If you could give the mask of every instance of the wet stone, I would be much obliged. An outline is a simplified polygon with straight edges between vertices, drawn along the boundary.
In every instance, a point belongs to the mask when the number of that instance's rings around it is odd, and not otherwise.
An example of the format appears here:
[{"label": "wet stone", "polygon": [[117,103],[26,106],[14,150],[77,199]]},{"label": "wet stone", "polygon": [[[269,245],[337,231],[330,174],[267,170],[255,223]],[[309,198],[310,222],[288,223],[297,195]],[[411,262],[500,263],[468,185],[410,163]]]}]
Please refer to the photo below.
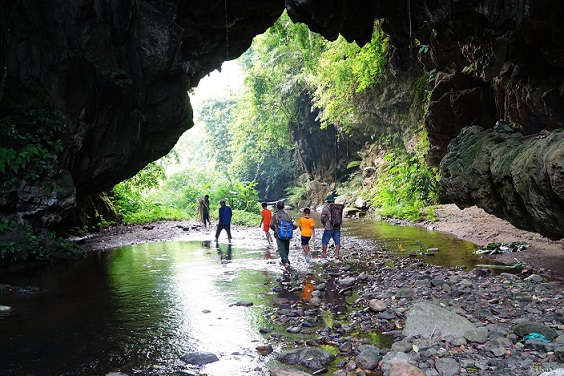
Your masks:
[{"label": "wet stone", "polygon": [[360,351],[359,355],[355,358],[356,362],[359,367],[371,370],[376,368],[378,364],[381,359],[381,357],[379,353],[379,349],[373,346],[362,345],[359,349]]},{"label": "wet stone", "polygon": [[471,342],[481,343],[485,343],[486,342],[488,338],[489,330],[485,327],[482,327],[478,328],[469,330],[464,333],[464,338]]},{"label": "wet stone", "polygon": [[[430,265],[415,259],[393,259],[394,267],[388,267],[388,258],[372,251],[370,260],[357,260],[360,271],[331,263],[324,264],[319,280],[328,282],[315,284],[315,300],[308,302],[298,301],[302,309],[295,309],[299,317],[288,317],[288,311],[276,311],[279,315],[284,313],[285,317],[274,319],[287,321],[286,328],[300,328],[299,334],[319,333],[317,339],[292,337],[292,345],[303,344],[310,347],[331,346],[339,350],[337,370],[332,375],[411,375],[460,375],[509,376],[530,374],[530,370],[562,364],[564,343],[553,340],[554,347],[528,347],[514,330],[518,324],[535,323],[556,331],[564,339],[564,309],[561,304],[564,298],[560,288],[555,288],[544,282],[524,281],[525,276],[503,273],[497,276],[487,271],[468,272],[460,268],[451,270]],[[365,333],[385,333],[396,338],[389,348],[372,351],[372,361],[363,358],[369,354],[363,346],[372,340]],[[355,280],[348,292],[356,294],[356,300],[343,305],[332,300],[347,282]],[[416,309],[421,302],[438,307],[439,315],[434,310],[428,323],[422,319],[427,313]],[[320,328],[330,310],[336,326]],[[413,319],[420,320],[415,329],[427,328],[427,333],[409,332],[404,329],[413,326]],[[306,330],[306,317],[312,319],[311,333]],[[329,366],[310,369],[310,374]],[[302,280],[296,278],[296,285],[303,286]],[[408,370],[400,367],[402,363]]]},{"label": "wet stone", "polygon": [[288,350],[276,355],[276,359],[282,363],[293,365],[300,365],[313,370],[323,368],[329,364],[334,360],[334,356],[327,352],[317,348],[296,348],[298,349]]},{"label": "wet stone", "polygon": [[407,341],[400,341],[392,344],[391,349],[392,350],[394,351],[407,353],[407,352],[411,351],[413,347],[412,343],[411,343]]},{"label": "wet stone", "polygon": [[559,346],[554,350],[556,358],[558,361],[564,363],[564,346]]},{"label": "wet stone", "polygon": [[386,320],[392,320],[396,318],[396,316],[392,313],[388,311],[387,312],[383,312],[379,314],[378,313],[378,318]]},{"label": "wet stone", "polygon": [[542,324],[530,322],[524,322],[516,325],[514,329],[514,333],[522,337],[524,337],[531,333],[538,333],[542,335],[548,339],[548,340],[552,340],[558,336],[558,332],[557,331]]},{"label": "wet stone", "polygon": [[370,310],[374,312],[381,312],[386,310],[387,308],[387,304],[381,300],[377,299],[372,299],[371,301],[370,299],[369,306]]},{"label": "wet stone", "polygon": [[273,376],[309,376],[309,374],[300,370],[288,368],[286,367],[271,367],[270,370],[270,375]]},{"label": "wet stone", "polygon": [[427,374],[417,367],[408,363],[402,362],[398,362],[393,364],[389,371],[388,376],[424,376]]},{"label": "wet stone", "polygon": [[298,326],[292,326],[294,327],[287,328],[286,331],[290,333],[299,333],[301,330],[302,329]]},{"label": "wet stone", "polygon": [[452,358],[439,358],[435,363],[435,367],[439,373],[440,375],[447,376],[453,376],[458,374],[460,366],[456,360]]},{"label": "wet stone", "polygon": [[491,348],[490,350],[493,355],[497,357],[501,357],[501,356],[505,355],[506,351],[506,349],[504,348]]},{"label": "wet stone", "polygon": [[198,365],[202,365],[218,361],[220,359],[216,355],[212,353],[202,352],[197,352],[193,353],[189,353],[179,358],[187,364]]},{"label": "wet stone", "polygon": [[409,298],[415,296],[415,295],[414,291],[410,288],[402,288],[398,290],[395,295],[396,298]]},{"label": "wet stone", "polygon": [[347,341],[339,346],[339,351],[344,352],[349,352],[351,351],[353,347],[351,342]]}]

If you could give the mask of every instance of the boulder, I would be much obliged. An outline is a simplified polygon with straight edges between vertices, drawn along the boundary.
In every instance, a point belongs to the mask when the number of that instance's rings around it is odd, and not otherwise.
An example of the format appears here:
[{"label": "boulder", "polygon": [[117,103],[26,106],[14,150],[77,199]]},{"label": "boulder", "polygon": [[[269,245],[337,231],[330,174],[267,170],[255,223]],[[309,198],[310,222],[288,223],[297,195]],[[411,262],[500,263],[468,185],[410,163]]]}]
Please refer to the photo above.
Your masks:
[{"label": "boulder", "polygon": [[467,319],[459,315],[449,311],[432,302],[422,301],[414,304],[406,316],[406,322],[401,335],[408,337],[411,336],[420,336],[425,338],[442,337],[451,335],[456,337],[464,335],[468,330],[475,329],[474,325]]}]

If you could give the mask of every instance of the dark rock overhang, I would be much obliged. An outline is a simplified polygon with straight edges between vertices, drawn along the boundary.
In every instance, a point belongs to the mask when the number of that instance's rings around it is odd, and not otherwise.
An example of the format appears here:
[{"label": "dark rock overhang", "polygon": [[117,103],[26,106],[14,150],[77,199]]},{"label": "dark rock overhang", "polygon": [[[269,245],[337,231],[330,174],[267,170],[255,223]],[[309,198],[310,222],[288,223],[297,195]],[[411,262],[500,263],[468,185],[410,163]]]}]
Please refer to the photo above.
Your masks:
[{"label": "dark rock overhang", "polygon": [[[221,66],[222,61],[236,58],[249,47],[254,36],[264,32],[286,8],[292,20],[305,23],[331,41],[340,35],[361,45],[370,41],[374,21],[378,20],[390,41],[389,59],[398,74],[407,69],[410,56],[416,55],[433,78],[433,93],[426,122],[431,144],[429,161],[437,166],[444,157],[449,143],[465,126],[477,125],[489,129],[497,119],[503,119],[526,136],[545,130],[551,131],[564,126],[564,29],[560,26],[564,15],[564,6],[559,0],[485,0],[463,1],[439,0],[383,1],[291,0],[283,1],[261,0],[245,3],[223,0],[201,2],[181,1],[74,1],[47,3],[36,0],[4,1],[0,2],[0,62],[5,69],[0,82],[0,116],[6,116],[33,101],[39,90],[44,102],[65,113],[69,128],[64,150],[58,157],[65,188],[70,175],[75,187],[65,199],[52,199],[53,192],[46,192],[46,197],[22,203],[18,185],[2,186],[2,212],[25,212],[40,218],[44,212],[59,212],[59,216],[49,217],[55,222],[70,209],[69,197],[82,197],[100,192],[133,175],[148,163],[166,154],[183,132],[192,126],[192,111],[187,90],[198,85],[202,77]],[[37,186],[50,185],[39,180]]]}]

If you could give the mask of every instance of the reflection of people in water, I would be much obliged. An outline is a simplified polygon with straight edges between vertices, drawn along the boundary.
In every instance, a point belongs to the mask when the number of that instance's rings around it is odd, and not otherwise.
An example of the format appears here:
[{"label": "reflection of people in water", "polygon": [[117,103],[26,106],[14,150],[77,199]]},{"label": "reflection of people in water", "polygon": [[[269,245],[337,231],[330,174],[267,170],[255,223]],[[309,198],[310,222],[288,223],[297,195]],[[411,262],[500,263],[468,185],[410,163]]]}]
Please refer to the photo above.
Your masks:
[{"label": "reflection of people in water", "polygon": [[270,251],[271,247],[270,243],[266,248],[265,253],[265,259],[272,259],[272,256]]},{"label": "reflection of people in water", "polygon": [[209,240],[205,240],[201,242],[202,247],[206,248],[210,248],[211,246],[211,241]]},{"label": "reflection of people in water", "polygon": [[224,262],[229,262],[232,258],[232,244],[226,244],[227,250],[225,253],[219,243],[215,243],[217,252],[220,257],[220,261],[223,263]]},{"label": "reflection of people in water", "polygon": [[311,275],[308,275],[304,284],[304,287],[301,296],[302,299],[311,300],[313,291],[314,291],[314,287],[315,281]]}]

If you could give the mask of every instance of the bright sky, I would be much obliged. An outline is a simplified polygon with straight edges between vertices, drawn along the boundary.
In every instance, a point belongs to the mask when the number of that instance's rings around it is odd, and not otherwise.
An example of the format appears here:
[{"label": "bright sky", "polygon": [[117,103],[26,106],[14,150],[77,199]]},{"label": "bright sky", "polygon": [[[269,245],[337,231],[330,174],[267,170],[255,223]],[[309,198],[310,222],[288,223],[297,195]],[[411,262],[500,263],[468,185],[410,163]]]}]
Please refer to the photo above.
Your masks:
[{"label": "bright sky", "polygon": [[196,113],[198,108],[204,100],[215,97],[225,97],[231,92],[236,92],[243,86],[243,75],[242,70],[236,60],[232,60],[223,63],[222,65],[221,72],[215,70],[208,75],[201,79],[198,85],[195,89],[195,93],[190,95],[192,105]]},{"label": "bright sky", "polygon": [[[193,94],[189,94],[191,104],[194,111],[194,117],[195,125],[181,136],[176,146],[183,144],[197,143],[204,135],[204,125],[198,122],[198,110],[205,100],[212,98],[223,97],[227,97],[232,93],[238,92],[243,86],[243,71],[236,61],[232,61],[223,62],[221,72],[215,70],[208,75],[201,79]],[[167,166],[167,172],[176,172],[185,168],[186,164],[191,164],[190,158],[186,156],[180,155],[181,160],[180,164]]]}]

